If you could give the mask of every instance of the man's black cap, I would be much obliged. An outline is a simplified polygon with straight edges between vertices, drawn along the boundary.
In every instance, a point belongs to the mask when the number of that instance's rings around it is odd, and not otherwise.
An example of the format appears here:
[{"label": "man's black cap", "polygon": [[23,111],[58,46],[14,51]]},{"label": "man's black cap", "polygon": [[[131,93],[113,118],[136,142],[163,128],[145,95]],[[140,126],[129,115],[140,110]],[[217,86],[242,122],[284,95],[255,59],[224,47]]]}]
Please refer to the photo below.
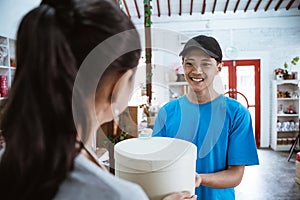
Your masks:
[{"label": "man's black cap", "polygon": [[183,49],[180,53],[179,56],[183,56],[184,57],[189,50],[193,49],[197,49],[197,48],[202,50],[211,57],[216,59],[216,61],[221,62],[222,60],[222,51],[219,44],[215,38],[203,35],[199,35],[199,36],[194,37],[188,41],[185,45]]}]

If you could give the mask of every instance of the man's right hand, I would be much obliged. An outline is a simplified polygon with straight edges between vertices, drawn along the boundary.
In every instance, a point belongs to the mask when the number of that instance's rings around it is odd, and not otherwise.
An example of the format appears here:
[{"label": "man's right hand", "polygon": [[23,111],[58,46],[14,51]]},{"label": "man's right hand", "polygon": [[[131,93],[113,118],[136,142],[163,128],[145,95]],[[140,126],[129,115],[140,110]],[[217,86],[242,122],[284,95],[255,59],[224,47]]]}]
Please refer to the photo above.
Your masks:
[{"label": "man's right hand", "polygon": [[188,199],[195,200],[197,199],[197,195],[193,195],[189,192],[187,191],[184,191],[180,192],[176,192],[169,195],[162,199],[165,200],[181,200]]}]

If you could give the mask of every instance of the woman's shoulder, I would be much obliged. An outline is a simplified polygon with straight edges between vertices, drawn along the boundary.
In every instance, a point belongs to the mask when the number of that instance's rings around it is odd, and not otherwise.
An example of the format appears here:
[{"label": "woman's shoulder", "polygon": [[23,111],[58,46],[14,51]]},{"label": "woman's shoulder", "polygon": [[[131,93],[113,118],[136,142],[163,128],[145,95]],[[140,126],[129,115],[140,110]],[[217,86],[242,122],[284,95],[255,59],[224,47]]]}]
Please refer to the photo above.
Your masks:
[{"label": "woman's shoulder", "polygon": [[74,169],[63,183],[60,188],[55,200],[70,199],[107,199],[115,200],[128,199],[134,199],[138,200],[143,199],[148,199],[141,187],[136,184],[121,179],[101,169],[93,163],[86,159],[82,156],[76,156],[75,162]]}]

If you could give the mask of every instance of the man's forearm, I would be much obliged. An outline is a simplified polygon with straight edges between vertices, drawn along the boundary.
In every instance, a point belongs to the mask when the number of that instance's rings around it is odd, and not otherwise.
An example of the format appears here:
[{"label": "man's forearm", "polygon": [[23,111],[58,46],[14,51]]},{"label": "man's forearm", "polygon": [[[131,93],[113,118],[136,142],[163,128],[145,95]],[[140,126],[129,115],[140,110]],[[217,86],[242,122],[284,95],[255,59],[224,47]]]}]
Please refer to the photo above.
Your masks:
[{"label": "man's forearm", "polygon": [[229,166],[227,170],[224,170],[219,172],[207,174],[199,174],[197,175],[201,177],[201,181],[200,185],[201,185],[213,188],[228,188],[235,187],[240,184],[241,181],[243,176],[244,170],[244,166]]}]

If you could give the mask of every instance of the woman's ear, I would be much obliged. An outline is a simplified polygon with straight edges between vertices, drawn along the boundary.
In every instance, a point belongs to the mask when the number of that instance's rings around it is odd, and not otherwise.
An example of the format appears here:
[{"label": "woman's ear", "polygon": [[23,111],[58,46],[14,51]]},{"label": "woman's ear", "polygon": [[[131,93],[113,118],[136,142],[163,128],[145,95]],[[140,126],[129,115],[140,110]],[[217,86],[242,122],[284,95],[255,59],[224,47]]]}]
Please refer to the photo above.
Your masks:
[{"label": "woman's ear", "polygon": [[134,86],[134,78],[135,72],[133,69],[129,69],[131,70],[127,70],[124,74],[121,75],[117,81],[117,82],[114,87],[112,93],[111,103],[113,108],[118,110],[121,112],[120,113],[124,111],[127,106],[132,94]]},{"label": "woman's ear", "polygon": [[99,121],[103,122],[107,122],[113,120],[111,119],[117,118],[116,113],[113,112],[117,110],[120,114],[124,111],[127,106],[131,96],[133,90],[134,84],[134,80],[135,70],[131,69],[122,74],[118,73],[108,75],[104,78],[101,79],[101,84],[97,91],[98,91],[96,97],[95,103],[97,116]]}]

